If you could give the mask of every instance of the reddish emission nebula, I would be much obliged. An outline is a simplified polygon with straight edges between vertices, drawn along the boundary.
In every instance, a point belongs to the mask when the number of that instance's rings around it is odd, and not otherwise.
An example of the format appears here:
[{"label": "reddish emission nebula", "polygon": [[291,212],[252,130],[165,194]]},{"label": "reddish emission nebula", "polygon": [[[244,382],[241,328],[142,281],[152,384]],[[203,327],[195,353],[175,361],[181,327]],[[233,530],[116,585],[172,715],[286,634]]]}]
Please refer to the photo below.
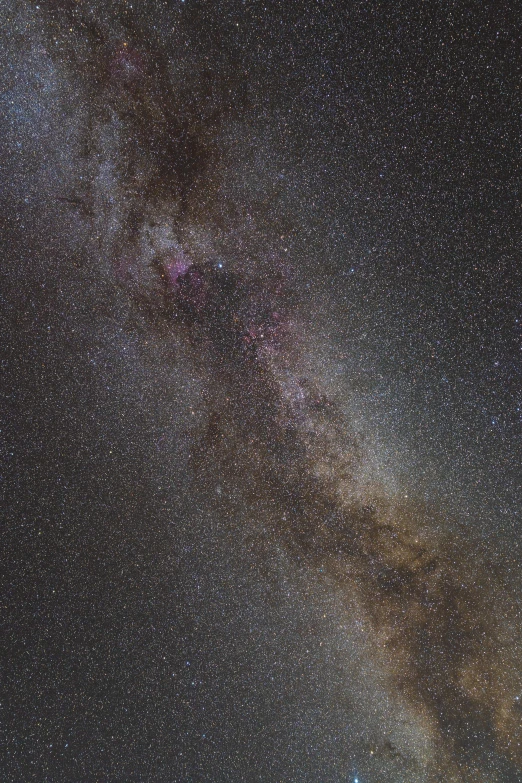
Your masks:
[{"label": "reddish emission nebula", "polygon": [[4,585],[6,672],[3,781],[209,783],[516,783],[522,780],[522,642],[520,558],[522,322],[519,235],[520,34],[507,6],[492,12],[467,4],[429,10],[414,3],[285,3],[230,0],[8,2],[3,10],[2,211],[6,233],[2,279],[6,368],[3,482],[7,513]]}]

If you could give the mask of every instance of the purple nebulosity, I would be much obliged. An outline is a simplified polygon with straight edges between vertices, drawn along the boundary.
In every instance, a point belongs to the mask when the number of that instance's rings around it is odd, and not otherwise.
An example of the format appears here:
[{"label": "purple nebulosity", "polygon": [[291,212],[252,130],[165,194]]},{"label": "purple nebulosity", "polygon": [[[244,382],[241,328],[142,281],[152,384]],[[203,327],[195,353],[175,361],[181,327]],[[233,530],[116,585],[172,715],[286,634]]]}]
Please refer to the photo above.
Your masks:
[{"label": "purple nebulosity", "polygon": [[128,45],[125,41],[115,52],[109,62],[109,72],[111,79],[125,85],[130,85],[143,78],[146,70],[146,60],[144,54]]},{"label": "purple nebulosity", "polygon": [[185,275],[192,265],[192,261],[187,258],[183,251],[179,251],[176,255],[165,264],[165,276],[168,286],[174,290],[179,289],[180,282],[180,278]]},{"label": "purple nebulosity", "polygon": [[204,266],[191,264],[183,272],[181,266],[176,274],[174,283],[170,282],[170,289],[175,295],[175,301],[182,311],[200,318],[205,318],[205,312],[211,302],[211,298],[213,293],[211,289],[211,282]]},{"label": "purple nebulosity", "polygon": [[251,356],[268,358],[278,352],[290,337],[291,327],[290,313],[292,309],[291,297],[284,277],[276,272],[261,278],[230,270],[223,269],[222,265],[209,262],[194,262],[180,249],[170,256],[157,267],[163,282],[168,311],[178,313],[190,322],[195,322],[203,326],[213,342],[219,342],[223,349]]}]

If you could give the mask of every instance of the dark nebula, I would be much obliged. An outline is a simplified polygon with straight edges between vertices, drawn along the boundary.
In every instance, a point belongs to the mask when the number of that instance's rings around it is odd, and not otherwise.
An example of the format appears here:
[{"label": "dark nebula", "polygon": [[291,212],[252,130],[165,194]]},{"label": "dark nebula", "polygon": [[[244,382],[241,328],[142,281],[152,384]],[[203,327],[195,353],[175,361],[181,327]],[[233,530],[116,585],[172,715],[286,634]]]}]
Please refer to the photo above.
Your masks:
[{"label": "dark nebula", "polygon": [[522,781],[522,644],[520,563],[522,318],[520,251],[521,36],[513,10],[462,4],[428,9],[413,3],[372,3],[142,2],[13,2],[5,2],[2,65],[3,256],[5,568],[3,587],[5,672],[3,781],[275,781],[466,783]]}]

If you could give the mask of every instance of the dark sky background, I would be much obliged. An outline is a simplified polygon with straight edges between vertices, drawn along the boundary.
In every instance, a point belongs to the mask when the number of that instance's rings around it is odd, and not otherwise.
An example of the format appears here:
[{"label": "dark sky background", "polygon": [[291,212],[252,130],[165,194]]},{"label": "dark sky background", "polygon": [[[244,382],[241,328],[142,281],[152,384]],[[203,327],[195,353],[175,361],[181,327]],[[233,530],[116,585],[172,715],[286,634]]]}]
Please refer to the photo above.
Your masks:
[{"label": "dark sky background", "polygon": [[520,544],[522,488],[522,287],[521,242],[522,36],[516,3],[181,1],[3,0],[1,14],[2,416],[2,781],[44,783],[516,783],[522,780],[522,645]]}]

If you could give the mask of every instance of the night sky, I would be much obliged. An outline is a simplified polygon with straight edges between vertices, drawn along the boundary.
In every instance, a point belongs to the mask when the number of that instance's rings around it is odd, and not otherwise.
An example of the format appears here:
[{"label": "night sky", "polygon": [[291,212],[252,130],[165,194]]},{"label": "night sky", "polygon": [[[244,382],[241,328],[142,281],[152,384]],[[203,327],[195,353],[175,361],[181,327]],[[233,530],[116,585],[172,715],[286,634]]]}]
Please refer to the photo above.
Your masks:
[{"label": "night sky", "polygon": [[522,16],[516,3],[226,0],[2,0],[0,62],[2,459],[1,612],[2,622],[1,781],[16,783],[516,783],[522,782]]}]

